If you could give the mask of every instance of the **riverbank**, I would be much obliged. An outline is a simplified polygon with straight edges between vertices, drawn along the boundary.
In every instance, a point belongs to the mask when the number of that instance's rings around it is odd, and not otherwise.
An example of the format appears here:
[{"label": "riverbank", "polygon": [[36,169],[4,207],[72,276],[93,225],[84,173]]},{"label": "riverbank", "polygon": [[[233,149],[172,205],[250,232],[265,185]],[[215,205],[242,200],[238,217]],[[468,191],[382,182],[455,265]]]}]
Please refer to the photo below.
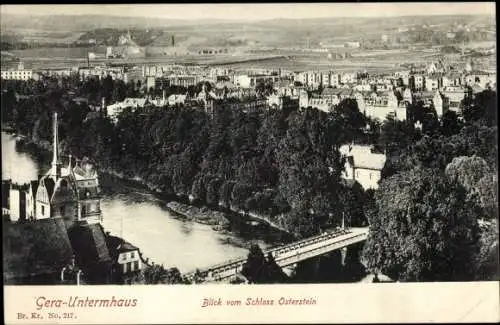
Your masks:
[{"label": "riverbank", "polygon": [[230,221],[224,213],[217,211],[211,210],[205,207],[200,208],[193,206],[174,201],[171,201],[166,204],[166,206],[171,212],[175,214],[180,215],[189,220],[208,225],[212,226],[212,230],[213,229],[217,231],[229,229]]},{"label": "riverbank", "polygon": [[267,226],[288,234],[294,236],[291,232],[282,226],[272,221],[270,217],[266,216],[250,211],[248,212],[231,207],[227,209],[233,216],[227,214],[226,212],[204,206],[199,207],[186,203],[190,201],[186,198],[182,198],[174,195],[167,195],[157,188],[158,187],[138,176],[129,177],[118,171],[108,168],[101,168],[99,172],[116,178],[122,181],[128,182],[135,186],[139,186],[151,192],[161,200],[167,201],[166,207],[172,212],[192,221],[202,224],[211,225],[215,231],[228,230],[228,224],[232,217],[237,217],[244,221],[257,221],[263,223]]}]

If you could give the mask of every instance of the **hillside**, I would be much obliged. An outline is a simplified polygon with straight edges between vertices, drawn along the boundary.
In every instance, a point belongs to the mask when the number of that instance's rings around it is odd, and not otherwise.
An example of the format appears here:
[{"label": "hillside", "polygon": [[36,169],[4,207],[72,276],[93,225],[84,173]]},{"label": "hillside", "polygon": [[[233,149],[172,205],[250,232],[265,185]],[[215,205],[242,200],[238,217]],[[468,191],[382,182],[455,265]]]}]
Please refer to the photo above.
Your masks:
[{"label": "hillside", "polygon": [[404,46],[418,43],[430,45],[449,45],[469,42],[474,40],[487,41],[495,40],[496,34],[496,24],[493,16],[418,16],[363,18],[282,19],[258,21],[212,20],[201,20],[195,21],[140,17],[97,16],[79,15],[51,16],[9,15],[2,15],[1,24],[2,50],[22,49],[45,45],[61,46],[66,45],[93,45],[116,46],[121,35],[130,30],[131,38],[138,46],[165,47],[172,46],[175,38],[175,45],[190,49],[217,47],[269,47],[320,47],[324,44],[337,44],[349,41],[359,42],[366,48],[380,48],[384,46]]},{"label": "hillside", "polygon": [[95,29],[85,33],[78,38],[75,42],[77,44],[85,44],[106,45],[115,46],[124,44],[119,44],[120,38],[121,37],[129,32],[132,40],[136,45],[143,46],[147,45],[153,42],[157,38],[162,35],[163,35],[163,31],[156,29],[133,29],[131,30],[123,29],[103,28],[101,29]]}]

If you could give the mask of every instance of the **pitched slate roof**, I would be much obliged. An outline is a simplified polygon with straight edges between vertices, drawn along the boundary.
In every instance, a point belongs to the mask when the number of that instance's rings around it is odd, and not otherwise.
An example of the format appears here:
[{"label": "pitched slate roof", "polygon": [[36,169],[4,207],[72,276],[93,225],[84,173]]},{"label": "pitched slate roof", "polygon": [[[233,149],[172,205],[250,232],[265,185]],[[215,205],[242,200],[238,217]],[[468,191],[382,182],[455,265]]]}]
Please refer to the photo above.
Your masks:
[{"label": "pitched slate roof", "polygon": [[135,246],[127,242],[124,242],[118,246],[117,249],[120,253],[123,252],[134,251],[139,249]]},{"label": "pitched slate roof", "polygon": [[340,153],[348,158],[349,163],[351,163],[356,168],[362,168],[378,170],[382,170],[385,164],[386,156],[383,154],[372,153],[369,146],[351,145],[343,145],[340,149]]},{"label": "pitched slate roof", "polygon": [[47,191],[49,198],[51,198],[53,194],[55,185],[55,183],[53,179],[48,177],[44,177],[42,180],[43,184],[47,190]]},{"label": "pitched slate roof", "polygon": [[65,227],[64,222],[61,218],[49,218],[23,224],[4,224],[3,243],[3,262],[4,280],[8,283],[14,282],[18,279],[47,274],[58,273],[72,260],[73,252]]},{"label": "pitched slate roof", "polygon": [[38,188],[39,182],[38,180],[33,180],[32,182],[31,180],[31,185],[33,198],[37,197],[36,196],[36,193]]},{"label": "pitched slate roof", "polygon": [[85,224],[73,228],[68,231],[69,237],[79,264],[84,265],[92,265],[110,262],[111,260],[106,242],[106,238],[102,226],[99,224]]},{"label": "pitched slate roof", "polygon": [[86,179],[92,179],[97,177],[97,172],[92,164],[88,163],[84,163],[82,162],[81,166],[74,166],[73,171],[74,175],[77,180]]},{"label": "pitched slate roof", "polygon": [[108,245],[110,253],[111,258],[115,261],[118,257],[119,253],[131,251],[139,250],[137,247],[127,242],[121,238],[120,237],[112,236],[108,236]]},{"label": "pitched slate roof", "polygon": [[55,185],[54,192],[51,200],[51,204],[57,203],[72,202],[76,202],[76,194],[74,190],[73,183],[66,177],[62,177],[64,178],[59,179]]}]

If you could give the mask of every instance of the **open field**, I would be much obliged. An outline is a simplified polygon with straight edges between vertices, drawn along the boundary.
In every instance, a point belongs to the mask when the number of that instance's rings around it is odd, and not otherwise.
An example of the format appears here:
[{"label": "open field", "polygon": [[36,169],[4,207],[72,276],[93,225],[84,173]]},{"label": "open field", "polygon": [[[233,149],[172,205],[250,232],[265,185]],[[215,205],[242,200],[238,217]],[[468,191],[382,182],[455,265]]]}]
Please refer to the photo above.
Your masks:
[{"label": "open field", "polygon": [[[257,46],[249,53],[242,53],[243,49],[234,53],[201,56],[197,55],[168,56],[161,54],[161,47],[145,47],[147,58],[116,59],[108,60],[104,58],[106,46],[94,46],[96,47],[41,48],[22,50],[13,50],[9,52],[18,57],[29,67],[34,69],[51,67],[52,68],[87,64],[87,52],[95,52],[99,58],[91,61],[91,64],[108,62],[120,64],[175,64],[227,65],[237,69],[243,69],[258,66],[262,68],[281,68],[295,71],[314,70],[359,71],[365,70],[369,72],[388,73],[398,70],[401,63],[425,63],[436,59],[441,56],[440,48],[412,49],[373,50],[353,49],[337,49],[341,52],[347,52],[352,56],[345,59],[328,59],[327,53],[317,53],[287,50],[260,50]],[[461,60],[458,54],[452,61]]]},{"label": "open field", "polygon": [[461,45],[465,48],[475,49],[480,48],[496,48],[496,44],[495,41],[483,41],[479,42],[471,42],[467,44]]}]

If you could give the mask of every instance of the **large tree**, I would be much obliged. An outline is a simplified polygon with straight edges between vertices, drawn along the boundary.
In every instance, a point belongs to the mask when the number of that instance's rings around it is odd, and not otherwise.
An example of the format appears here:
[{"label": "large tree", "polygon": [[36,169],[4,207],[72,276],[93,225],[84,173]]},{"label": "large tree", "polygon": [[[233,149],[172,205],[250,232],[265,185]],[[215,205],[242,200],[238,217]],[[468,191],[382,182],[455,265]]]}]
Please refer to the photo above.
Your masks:
[{"label": "large tree", "polygon": [[278,265],[270,253],[266,257],[263,252],[257,244],[253,244],[250,248],[248,253],[247,260],[243,266],[242,273],[247,279],[251,283],[282,283],[287,281],[287,277]]},{"label": "large tree", "polygon": [[445,170],[446,175],[451,179],[456,180],[466,189],[471,199],[475,199],[480,206],[485,209],[485,216],[488,216],[492,218],[497,218],[497,207],[498,203],[497,198],[497,179],[496,174],[492,172],[490,168],[484,159],[475,155],[469,157],[465,156],[455,157],[447,166]]},{"label": "large tree", "polygon": [[479,228],[477,219],[481,216],[481,211],[476,202],[468,199],[466,191],[459,183],[448,180],[439,170],[417,168],[402,172],[382,181],[379,191],[376,195],[376,207],[369,217],[370,233],[363,253],[369,269],[386,274],[395,280],[404,281],[464,281],[473,279],[472,266],[479,248]]},{"label": "large tree", "polygon": [[398,152],[406,149],[410,145],[414,143],[420,136],[420,133],[415,130],[414,126],[407,121],[402,121],[396,120],[392,118],[387,118],[384,122],[381,127],[381,132],[379,140],[381,147],[387,149],[388,152]]}]

